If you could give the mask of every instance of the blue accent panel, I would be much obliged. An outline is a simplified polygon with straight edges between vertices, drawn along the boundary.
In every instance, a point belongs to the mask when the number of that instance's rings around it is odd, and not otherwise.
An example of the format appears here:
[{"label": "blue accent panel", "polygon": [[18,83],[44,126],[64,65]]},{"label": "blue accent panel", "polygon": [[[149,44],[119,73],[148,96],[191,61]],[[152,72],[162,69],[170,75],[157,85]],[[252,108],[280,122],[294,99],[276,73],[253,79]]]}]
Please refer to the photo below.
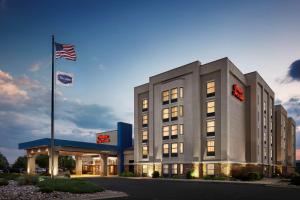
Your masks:
[{"label": "blue accent panel", "polygon": [[[117,146],[110,145],[100,144],[85,142],[73,141],[67,140],[55,139],[54,142],[55,146],[68,147],[73,147],[77,148],[90,149],[102,151],[110,151],[117,152],[118,150]],[[37,147],[42,146],[50,146],[51,144],[51,139],[49,138],[43,138],[45,139],[41,139],[28,142],[22,143],[19,144],[19,149],[28,149]]]},{"label": "blue accent panel", "polygon": [[124,170],[124,150],[127,148],[132,147],[132,125],[127,123],[122,122],[118,122],[117,127],[119,128],[117,129],[118,135],[118,156],[119,160],[118,169],[119,173],[122,173]]}]

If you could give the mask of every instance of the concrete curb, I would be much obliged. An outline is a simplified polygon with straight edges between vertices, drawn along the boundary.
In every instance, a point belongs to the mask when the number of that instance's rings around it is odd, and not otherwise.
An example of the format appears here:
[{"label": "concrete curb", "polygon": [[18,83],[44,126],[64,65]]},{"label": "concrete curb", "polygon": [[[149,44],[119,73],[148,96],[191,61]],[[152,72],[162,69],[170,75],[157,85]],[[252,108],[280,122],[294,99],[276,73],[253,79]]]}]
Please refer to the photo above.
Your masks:
[{"label": "concrete curb", "polygon": [[115,198],[128,197],[128,194],[127,194],[123,192],[107,190],[104,191],[99,194],[93,195],[88,196],[90,197],[84,197],[72,198],[68,198],[68,200],[93,200],[106,199]]},{"label": "concrete curb", "polygon": [[300,189],[300,186],[292,185],[287,184],[273,183],[266,181],[255,181],[251,182],[247,181],[237,181],[219,180],[213,180],[195,179],[185,179],[159,178],[140,177],[117,177],[119,178],[137,180],[152,180],[169,181],[188,182],[192,182],[211,183],[217,183],[236,184],[240,184],[257,185],[261,185],[271,187],[290,188],[296,189]]}]

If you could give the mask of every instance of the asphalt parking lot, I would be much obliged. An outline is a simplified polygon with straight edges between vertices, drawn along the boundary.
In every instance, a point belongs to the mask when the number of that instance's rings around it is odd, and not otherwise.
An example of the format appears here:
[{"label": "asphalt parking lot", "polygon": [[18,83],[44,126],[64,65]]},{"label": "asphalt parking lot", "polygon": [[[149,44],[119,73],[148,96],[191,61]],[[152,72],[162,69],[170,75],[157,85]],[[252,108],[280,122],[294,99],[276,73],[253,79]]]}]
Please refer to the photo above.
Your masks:
[{"label": "asphalt parking lot", "polygon": [[300,196],[300,188],[288,188],[274,187],[262,185],[246,184],[215,183],[199,182],[189,182],[148,179],[136,179],[114,178],[100,177],[102,178],[88,178],[87,180],[91,181],[107,189],[126,192],[129,196],[129,197],[118,199],[137,199],[154,200],[169,199],[176,200],[189,199],[208,200],[214,199],[227,200],[231,199],[248,200],[260,200],[258,199],[267,200],[274,200],[278,199],[283,200],[298,199]]}]

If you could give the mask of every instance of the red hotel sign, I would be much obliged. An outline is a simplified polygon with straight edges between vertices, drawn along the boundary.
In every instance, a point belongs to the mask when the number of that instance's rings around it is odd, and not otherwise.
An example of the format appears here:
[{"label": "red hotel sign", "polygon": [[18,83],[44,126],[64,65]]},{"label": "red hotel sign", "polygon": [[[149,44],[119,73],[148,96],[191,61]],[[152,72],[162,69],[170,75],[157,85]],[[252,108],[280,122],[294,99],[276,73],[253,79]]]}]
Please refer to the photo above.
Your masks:
[{"label": "red hotel sign", "polygon": [[110,141],[110,136],[108,135],[98,135],[97,138],[97,144],[105,143],[109,143]]},{"label": "red hotel sign", "polygon": [[245,99],[243,89],[241,88],[236,84],[235,83],[232,87],[232,95],[234,96],[241,101],[244,101]]}]

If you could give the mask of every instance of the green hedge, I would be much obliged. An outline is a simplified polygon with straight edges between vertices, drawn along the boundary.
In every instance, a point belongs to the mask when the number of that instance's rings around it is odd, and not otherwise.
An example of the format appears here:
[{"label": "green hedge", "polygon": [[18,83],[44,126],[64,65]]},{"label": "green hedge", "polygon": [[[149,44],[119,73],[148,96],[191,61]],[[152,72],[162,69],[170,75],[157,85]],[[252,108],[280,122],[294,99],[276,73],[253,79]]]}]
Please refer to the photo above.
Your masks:
[{"label": "green hedge", "polygon": [[55,179],[45,178],[44,180],[40,181],[37,185],[40,189],[40,191],[48,193],[48,192],[57,191],[75,193],[91,193],[100,192],[104,191],[104,189],[93,183],[86,181],[75,179],[59,178]]},{"label": "green hedge", "polygon": [[18,173],[3,173],[5,174],[0,174],[0,178],[2,178],[8,180],[18,180],[16,179],[22,175]]},{"label": "green hedge", "polygon": [[0,178],[0,186],[4,186],[8,185],[8,180],[4,179],[5,178]]},{"label": "green hedge", "polygon": [[17,178],[18,185],[19,184],[20,185],[35,185],[37,184],[39,180],[39,176],[35,175],[24,175]]},{"label": "green hedge", "polygon": [[134,173],[128,171],[124,171],[124,172],[120,174],[120,176],[125,177],[134,177],[135,176]]}]

